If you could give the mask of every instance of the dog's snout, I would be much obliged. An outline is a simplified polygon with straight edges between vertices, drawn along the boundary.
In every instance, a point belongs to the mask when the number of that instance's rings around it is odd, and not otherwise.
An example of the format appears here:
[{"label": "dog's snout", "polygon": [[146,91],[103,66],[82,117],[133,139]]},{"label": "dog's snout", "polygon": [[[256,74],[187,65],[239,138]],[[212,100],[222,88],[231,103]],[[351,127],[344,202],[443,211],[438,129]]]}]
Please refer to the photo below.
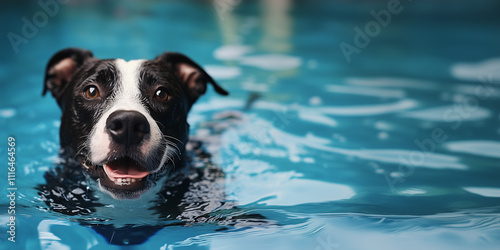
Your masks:
[{"label": "dog's snout", "polygon": [[142,114],[136,111],[126,111],[120,110],[112,113],[107,119],[106,124],[106,128],[113,141],[118,144],[131,145],[135,145],[140,143],[146,135],[148,135],[150,131],[150,127],[146,117]]}]

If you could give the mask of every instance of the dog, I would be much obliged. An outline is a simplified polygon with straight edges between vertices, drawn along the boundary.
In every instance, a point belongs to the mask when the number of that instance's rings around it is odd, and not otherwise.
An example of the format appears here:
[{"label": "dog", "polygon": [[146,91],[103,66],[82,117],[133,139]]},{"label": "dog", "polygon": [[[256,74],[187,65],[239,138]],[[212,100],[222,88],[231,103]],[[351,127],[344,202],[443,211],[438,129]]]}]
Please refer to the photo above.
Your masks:
[{"label": "dog", "polygon": [[161,178],[184,166],[186,146],[189,135],[189,127],[187,116],[193,104],[206,92],[209,83],[219,95],[228,95],[227,91],[220,86],[195,62],[183,54],[172,52],[166,52],[151,60],[97,59],[91,51],[77,48],[69,48],[57,52],[49,61],[46,67],[43,94],[50,92],[57,102],[62,111],[60,130],[60,142],[63,156],[75,162],[96,181],[101,190],[116,199],[137,199],[155,184]]}]

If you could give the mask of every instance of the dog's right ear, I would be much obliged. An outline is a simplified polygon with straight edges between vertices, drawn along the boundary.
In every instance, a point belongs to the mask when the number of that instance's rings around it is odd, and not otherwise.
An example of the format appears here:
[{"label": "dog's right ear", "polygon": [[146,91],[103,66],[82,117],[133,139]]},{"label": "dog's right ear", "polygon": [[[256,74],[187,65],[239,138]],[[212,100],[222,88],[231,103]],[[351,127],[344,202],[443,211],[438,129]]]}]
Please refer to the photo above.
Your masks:
[{"label": "dog's right ear", "polygon": [[69,48],[60,51],[53,55],[49,61],[46,68],[45,74],[44,87],[42,95],[45,95],[47,91],[50,91],[52,95],[57,101],[60,106],[60,98],[64,90],[75,74],[78,68],[83,65],[86,60],[93,57],[93,55],[91,51],[75,48]]}]

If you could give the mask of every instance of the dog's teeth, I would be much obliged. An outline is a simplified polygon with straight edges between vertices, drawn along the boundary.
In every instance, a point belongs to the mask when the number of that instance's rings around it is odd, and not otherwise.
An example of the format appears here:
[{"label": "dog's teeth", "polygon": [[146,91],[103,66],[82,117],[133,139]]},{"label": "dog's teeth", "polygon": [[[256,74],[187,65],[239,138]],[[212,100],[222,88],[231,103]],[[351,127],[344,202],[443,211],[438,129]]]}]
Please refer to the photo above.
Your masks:
[{"label": "dog's teeth", "polygon": [[109,176],[108,176],[111,181],[114,182],[115,185],[123,186],[124,185],[131,185],[133,183],[138,182],[143,180],[143,178],[116,178],[116,179]]},{"label": "dog's teeth", "polygon": [[118,178],[115,180],[113,180],[116,185],[121,185],[119,186],[127,185],[131,185],[131,183],[136,181],[135,179],[131,178]]}]

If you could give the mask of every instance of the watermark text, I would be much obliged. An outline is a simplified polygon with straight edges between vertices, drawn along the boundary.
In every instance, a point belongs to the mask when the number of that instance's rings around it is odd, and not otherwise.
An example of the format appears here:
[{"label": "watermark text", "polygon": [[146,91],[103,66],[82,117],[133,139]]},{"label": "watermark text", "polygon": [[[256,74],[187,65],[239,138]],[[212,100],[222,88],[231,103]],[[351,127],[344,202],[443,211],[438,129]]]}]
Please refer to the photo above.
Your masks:
[{"label": "watermark text", "polygon": [[9,217],[9,221],[7,224],[8,229],[7,234],[8,232],[8,240],[15,243],[16,233],[16,194],[17,190],[16,183],[16,168],[15,166],[16,162],[15,153],[16,147],[15,137],[8,137],[8,164],[7,162],[8,168],[8,175],[7,179],[8,183],[7,192],[7,197],[9,202],[8,211]]}]

